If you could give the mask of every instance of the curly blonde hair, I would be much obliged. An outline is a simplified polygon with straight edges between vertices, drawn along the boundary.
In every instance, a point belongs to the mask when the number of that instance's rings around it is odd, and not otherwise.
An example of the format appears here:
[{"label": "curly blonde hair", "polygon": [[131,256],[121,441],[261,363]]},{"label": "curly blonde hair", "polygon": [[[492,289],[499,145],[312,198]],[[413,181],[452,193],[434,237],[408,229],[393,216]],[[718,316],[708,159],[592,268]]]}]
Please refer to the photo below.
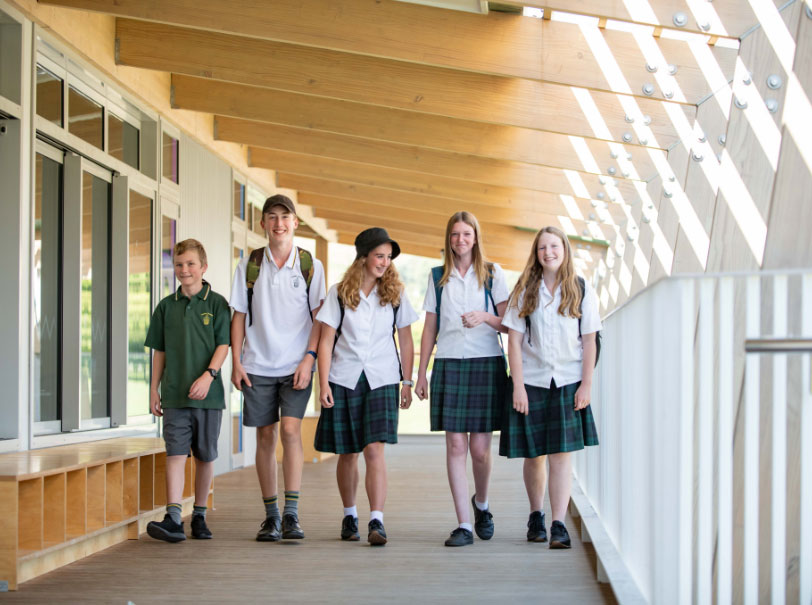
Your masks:
[{"label": "curly blonde hair", "polygon": [[[367,257],[363,256],[356,259],[347,270],[337,286],[337,294],[346,307],[355,310],[360,302],[360,289],[364,273],[364,267]],[[376,279],[376,284],[381,306],[389,305],[398,306],[404,286],[393,263],[390,263],[382,277]]]},{"label": "curly blonde hair", "polygon": [[441,287],[447,283],[453,268],[456,255],[453,251],[450,244],[450,237],[453,228],[459,221],[471,226],[475,235],[475,242],[472,251],[472,262],[480,288],[484,287],[485,281],[493,270],[492,264],[487,261],[481,239],[481,230],[477,219],[471,212],[461,211],[452,215],[448,221],[445,236],[445,252],[443,264],[443,275],[437,285]]},{"label": "curly blonde hair", "polygon": [[524,293],[521,309],[519,311],[519,317],[526,317],[530,315],[537,309],[539,301],[539,292],[543,273],[541,264],[538,258],[538,252],[539,240],[544,233],[549,233],[556,236],[563,242],[565,257],[557,273],[555,287],[561,286],[561,302],[558,309],[559,314],[566,317],[580,318],[581,291],[574,268],[571,249],[568,239],[564,232],[553,226],[546,226],[539,231],[534,239],[528,261],[511,294],[509,301],[509,306],[518,307],[520,295]]}]

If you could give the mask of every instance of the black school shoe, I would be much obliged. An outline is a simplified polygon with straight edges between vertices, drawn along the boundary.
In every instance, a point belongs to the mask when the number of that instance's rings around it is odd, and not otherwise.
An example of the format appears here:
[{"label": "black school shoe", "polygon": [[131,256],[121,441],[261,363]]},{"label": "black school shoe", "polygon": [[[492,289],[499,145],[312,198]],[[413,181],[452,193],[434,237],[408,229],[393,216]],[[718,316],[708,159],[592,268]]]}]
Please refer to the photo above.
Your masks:
[{"label": "black school shoe", "polygon": [[282,539],[304,539],[304,533],[299,524],[297,516],[289,513],[282,517]]},{"label": "black school shoe", "polygon": [[151,521],[147,526],[147,532],[149,536],[155,539],[166,541],[172,543],[180,542],[186,540],[182,522],[179,524],[174,522],[169,514],[166,514],[162,522]]},{"label": "black school shoe", "polygon": [[281,519],[274,517],[267,517],[262,524],[260,529],[256,536],[256,541],[264,541],[275,542],[281,540]]},{"label": "black school shoe", "polygon": [[387,542],[387,536],[383,525],[381,521],[377,519],[372,519],[368,525],[368,542],[373,546],[384,546]]},{"label": "black school shoe", "polygon": [[547,542],[547,532],[545,526],[545,516],[544,512],[534,511],[530,515],[527,525],[527,540],[533,542]]},{"label": "black school shoe", "polygon": [[360,541],[360,535],[358,531],[358,518],[351,515],[346,515],[342,522],[341,535],[341,539],[347,541]]},{"label": "black school shoe", "polygon": [[469,530],[459,527],[458,527],[452,531],[449,538],[443,543],[448,547],[459,547],[473,544],[473,533]]},{"label": "black school shoe", "polygon": [[550,530],[550,544],[549,548],[554,549],[569,549],[571,546],[570,538],[567,530],[565,526],[562,522],[553,520]]},{"label": "black school shoe", "polygon": [[477,508],[474,495],[471,499],[475,518],[474,529],[478,537],[483,540],[487,540],[491,539],[494,533],[494,526],[493,517],[489,510],[482,511]]},{"label": "black school shoe", "polygon": [[191,529],[192,537],[196,539],[212,539],[212,533],[207,526],[205,518],[203,515],[196,514],[192,516],[191,525]]}]

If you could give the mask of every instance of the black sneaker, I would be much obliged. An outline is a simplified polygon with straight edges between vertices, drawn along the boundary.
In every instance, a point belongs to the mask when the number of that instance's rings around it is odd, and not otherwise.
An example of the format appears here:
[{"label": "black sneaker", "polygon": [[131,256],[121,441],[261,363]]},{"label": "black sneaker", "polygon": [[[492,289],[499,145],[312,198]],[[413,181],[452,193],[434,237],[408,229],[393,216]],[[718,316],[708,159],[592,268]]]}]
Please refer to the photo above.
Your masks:
[{"label": "black sneaker", "polygon": [[192,537],[196,539],[212,539],[212,534],[208,527],[204,516],[198,514],[192,516],[191,525],[191,529]]},{"label": "black sneaker", "polygon": [[256,536],[256,541],[264,541],[275,542],[281,540],[281,519],[274,517],[267,517],[262,524],[260,529]]},{"label": "black sneaker", "polygon": [[483,540],[487,540],[491,539],[494,533],[494,526],[493,517],[489,510],[482,511],[477,508],[474,495],[471,499],[471,501],[474,511],[474,517],[475,519],[474,528],[478,537]]},{"label": "black sneaker", "polygon": [[174,522],[169,514],[166,514],[162,522],[151,521],[147,526],[147,531],[148,535],[155,539],[161,540],[173,543],[184,541],[186,538],[183,527],[183,523],[179,523]]},{"label": "black sneaker", "polygon": [[569,549],[571,546],[570,538],[567,530],[565,526],[562,522],[554,520],[551,525],[550,532],[550,543],[549,548],[554,549]]},{"label": "black sneaker", "polygon": [[374,546],[381,546],[387,544],[387,536],[383,525],[381,521],[377,519],[372,519],[368,525],[368,542]]},{"label": "black sneaker", "polygon": [[290,513],[284,515],[282,518],[282,539],[304,539],[304,532],[300,526],[296,515]]},{"label": "black sneaker", "polygon": [[460,527],[458,527],[452,531],[449,538],[445,542],[445,546],[452,547],[458,547],[473,544],[473,533],[469,530]]},{"label": "black sneaker", "polygon": [[527,540],[533,542],[547,542],[547,532],[545,526],[545,516],[544,512],[534,511],[530,515],[527,525]]},{"label": "black sneaker", "polygon": [[341,539],[347,541],[360,541],[360,535],[358,531],[358,518],[351,515],[346,515],[342,522],[341,535]]}]

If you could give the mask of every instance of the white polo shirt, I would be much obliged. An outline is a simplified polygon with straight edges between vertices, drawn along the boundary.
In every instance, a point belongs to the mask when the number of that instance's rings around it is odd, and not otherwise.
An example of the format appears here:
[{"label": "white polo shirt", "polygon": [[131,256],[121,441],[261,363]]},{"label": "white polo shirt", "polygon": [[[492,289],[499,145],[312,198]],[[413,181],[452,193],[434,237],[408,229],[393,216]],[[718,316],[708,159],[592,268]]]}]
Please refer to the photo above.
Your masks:
[{"label": "white polo shirt", "polygon": [[[524,384],[550,389],[551,380],[555,379],[556,386],[561,387],[578,382],[582,377],[583,348],[577,318],[564,317],[557,312],[561,300],[560,286],[556,288],[555,294],[551,295],[542,280],[539,292],[539,306],[531,315],[532,344],[528,343],[527,334],[522,340],[522,363]],[[587,283],[585,289],[585,296],[582,304],[581,333],[588,334],[599,331],[602,327],[599,313],[598,298],[593,288]],[[519,299],[519,307],[509,307],[503,320],[503,325],[518,332],[525,333],[526,329],[525,318],[519,318],[519,312],[523,299],[523,294]]]},{"label": "white polo shirt", "polygon": [[[471,311],[483,310],[497,314],[489,297],[486,304],[485,288],[480,286],[473,265],[466,272],[465,276],[461,276],[457,268],[453,267],[449,278],[442,291],[440,314],[440,331],[438,335],[435,358],[451,358],[456,359],[501,356],[502,350],[499,344],[498,333],[490,326],[484,323],[472,328],[463,327],[461,315]],[[492,297],[497,305],[507,300],[509,295],[504,272],[498,264],[494,264]],[[428,284],[422,310],[436,314],[436,296],[433,275],[429,272]]]},{"label": "white polo shirt", "polygon": [[[292,375],[306,353],[312,325],[307,303],[306,284],[301,272],[298,252],[294,243],[291,253],[282,268],[278,268],[272,257],[270,248],[266,246],[258,279],[254,286],[252,305],[253,322],[249,326],[249,319],[246,315],[246,331],[242,363],[248,373],[266,377],[278,377]],[[230,305],[237,312],[248,313],[248,305],[245,273],[248,257],[240,261],[235,271],[231,294]],[[310,288],[310,308],[314,310],[320,306],[325,296],[325,285],[323,265],[315,256],[312,261],[314,270]]]},{"label": "white polo shirt", "polygon": [[[329,381],[350,389],[355,388],[363,371],[371,389],[398,383],[400,379],[400,367],[393,337],[393,307],[389,304],[381,306],[376,287],[366,297],[361,290],[359,306],[354,310],[346,306],[340,336],[334,349],[329,376]],[[316,319],[337,329],[340,321],[340,309],[337,292],[337,286],[333,284]],[[408,327],[419,318],[404,291],[401,295],[400,305],[397,311],[396,324],[398,329]]]}]

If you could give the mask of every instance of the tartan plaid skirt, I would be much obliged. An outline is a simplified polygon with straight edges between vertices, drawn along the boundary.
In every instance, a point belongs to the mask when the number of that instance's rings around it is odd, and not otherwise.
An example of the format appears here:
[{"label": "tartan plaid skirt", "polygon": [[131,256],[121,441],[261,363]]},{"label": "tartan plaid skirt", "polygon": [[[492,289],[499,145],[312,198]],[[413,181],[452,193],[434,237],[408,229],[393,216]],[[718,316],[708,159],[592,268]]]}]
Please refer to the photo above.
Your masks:
[{"label": "tartan plaid skirt", "polygon": [[508,392],[508,381],[505,361],[502,356],[465,359],[435,358],[430,385],[430,415],[432,431],[467,432],[490,432],[500,430],[504,405]]},{"label": "tartan plaid skirt", "polygon": [[345,454],[362,452],[366,445],[376,442],[397,443],[399,384],[386,385],[372,390],[363,372],[355,388],[351,390],[331,382],[334,404],[333,408],[322,408],[315,435],[314,446],[317,451]]},{"label": "tartan plaid skirt", "polygon": [[554,387],[550,389],[525,385],[529,403],[529,415],[519,414],[512,406],[512,397],[506,398],[506,407],[500,439],[499,454],[510,458],[532,458],[543,455],[581,450],[586,446],[598,445],[598,437],[590,405],[579,411],[574,411],[574,396],[581,382],[577,382],[563,387]]}]

